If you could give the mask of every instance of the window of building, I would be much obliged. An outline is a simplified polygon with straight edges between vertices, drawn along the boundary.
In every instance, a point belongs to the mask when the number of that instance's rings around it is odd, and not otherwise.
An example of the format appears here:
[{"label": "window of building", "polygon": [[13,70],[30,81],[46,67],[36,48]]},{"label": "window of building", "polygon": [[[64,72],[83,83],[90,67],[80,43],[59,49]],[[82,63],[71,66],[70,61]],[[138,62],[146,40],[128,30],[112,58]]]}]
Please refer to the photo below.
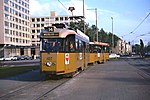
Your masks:
[{"label": "window of building", "polygon": [[16,18],[16,22],[18,22],[18,18]]},{"label": "window of building", "polygon": [[40,27],[40,24],[37,24],[37,27]]},{"label": "window of building", "polygon": [[21,36],[21,32],[19,32],[19,36]]},{"label": "window of building", "polygon": [[32,33],[35,33],[35,30],[32,30]]},{"label": "window of building", "polygon": [[25,15],[25,19],[27,19],[27,15]]},{"label": "window of building", "polygon": [[10,27],[12,28],[12,23],[10,23]]},{"label": "window of building", "polygon": [[25,37],[25,33],[23,33],[23,37]]},{"label": "window of building", "polygon": [[61,22],[63,19],[63,17],[60,17]]},{"label": "window of building", "polygon": [[40,38],[40,35],[37,35],[37,38]]},{"label": "window of building", "polygon": [[44,27],[44,24],[41,24],[41,27]]},{"label": "window of building", "polygon": [[15,42],[15,38],[13,38],[13,42]]},{"label": "window of building", "polygon": [[18,25],[16,25],[16,29],[18,29]]},{"label": "window of building", "polygon": [[23,38],[23,43],[25,43],[25,40]]},{"label": "window of building", "polygon": [[13,40],[11,36],[10,40],[12,43]]},{"label": "window of building", "polygon": [[13,33],[13,31],[11,29],[10,32],[11,36]]},{"label": "window of building", "polygon": [[7,18],[8,20],[9,15],[7,14],[5,14],[5,18]]},{"label": "window of building", "polygon": [[21,17],[21,13],[19,11],[19,17]]},{"label": "window of building", "polygon": [[19,10],[21,10],[21,6],[18,6]]},{"label": "window of building", "polygon": [[5,6],[4,5],[4,10],[7,11],[9,11],[9,7]]},{"label": "window of building", "polygon": [[16,42],[18,43],[18,38],[16,38]]},{"label": "window of building", "polygon": [[37,22],[41,21],[40,20],[40,18],[37,18]]},{"label": "window of building", "polygon": [[24,6],[24,1],[22,1],[22,5]]},{"label": "window of building", "polygon": [[55,21],[58,21],[60,19],[57,17],[56,16]]},{"label": "window of building", "polygon": [[4,3],[8,4],[8,0],[4,0]]},{"label": "window of building", "polygon": [[68,17],[65,17],[65,20],[68,20]]},{"label": "window of building", "polygon": [[40,20],[44,22],[44,18],[40,18],[42,19]]},{"label": "window of building", "polygon": [[8,26],[9,28],[9,22],[5,21],[5,26]]},{"label": "window of building", "polygon": [[33,27],[35,27],[35,24],[33,24]]},{"label": "window of building", "polygon": [[18,36],[18,31],[16,31],[16,36]]},{"label": "window of building", "polygon": [[19,23],[21,23],[21,19],[19,19]]},{"label": "window of building", "polygon": [[9,34],[9,29],[5,29],[5,34]]},{"label": "window of building", "polygon": [[16,3],[15,6],[16,10],[18,7],[18,5]]},{"label": "window of building", "polygon": [[32,40],[34,37],[34,35],[32,35]]},{"label": "window of building", "polygon": [[15,31],[13,31],[13,35],[15,35]]},{"label": "window of building", "polygon": [[40,30],[37,30],[37,33],[40,33]]}]

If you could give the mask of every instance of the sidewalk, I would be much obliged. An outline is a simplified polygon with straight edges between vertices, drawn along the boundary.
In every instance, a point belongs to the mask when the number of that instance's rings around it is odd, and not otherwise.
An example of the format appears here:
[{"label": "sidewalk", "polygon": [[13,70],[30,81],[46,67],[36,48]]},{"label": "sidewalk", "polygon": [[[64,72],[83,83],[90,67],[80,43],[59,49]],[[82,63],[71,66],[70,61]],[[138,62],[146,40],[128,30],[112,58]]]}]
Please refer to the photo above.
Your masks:
[{"label": "sidewalk", "polygon": [[97,65],[93,66],[91,66],[86,70],[76,77],[72,79],[68,82],[62,86],[53,91],[44,98],[44,100],[90,100],[150,100],[150,81],[146,79],[145,79],[139,74],[139,70],[133,67],[126,62],[126,61],[121,60],[119,61],[109,61],[104,64]]}]

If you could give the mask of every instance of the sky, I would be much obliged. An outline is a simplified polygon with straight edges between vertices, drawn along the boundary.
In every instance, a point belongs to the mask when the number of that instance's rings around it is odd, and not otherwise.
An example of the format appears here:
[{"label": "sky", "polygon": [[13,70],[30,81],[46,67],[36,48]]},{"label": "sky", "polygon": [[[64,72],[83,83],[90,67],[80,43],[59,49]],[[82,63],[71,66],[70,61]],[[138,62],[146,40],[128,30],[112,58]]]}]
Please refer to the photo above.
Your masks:
[{"label": "sky", "polygon": [[[150,43],[150,14],[149,16],[150,10],[150,0],[84,0],[85,17],[85,21],[91,26],[96,24],[95,19],[96,19],[95,10],[87,10],[89,9],[93,9],[97,8],[98,26],[99,29],[103,28],[105,32],[112,32],[112,21],[111,17],[113,17],[113,33],[122,39],[128,42],[131,42],[131,44],[140,44],[140,40],[141,38],[146,46],[149,41]],[[75,10],[73,11],[73,15],[78,16],[82,16],[83,14],[83,0],[30,0],[30,11],[31,17],[41,17],[48,16],[50,15],[50,11],[56,11],[58,16],[59,15],[71,15],[71,12],[67,10],[70,7],[75,7]]]}]

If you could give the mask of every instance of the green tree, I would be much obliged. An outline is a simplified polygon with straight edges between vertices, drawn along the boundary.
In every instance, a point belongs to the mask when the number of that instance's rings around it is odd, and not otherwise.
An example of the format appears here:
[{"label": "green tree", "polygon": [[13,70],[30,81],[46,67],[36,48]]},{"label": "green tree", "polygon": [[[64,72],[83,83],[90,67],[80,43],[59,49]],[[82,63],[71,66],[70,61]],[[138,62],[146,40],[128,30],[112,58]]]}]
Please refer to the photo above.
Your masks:
[{"label": "green tree", "polygon": [[138,44],[136,44],[132,46],[132,51],[136,53],[136,54],[140,54],[140,45]]},{"label": "green tree", "polygon": [[143,58],[144,55],[144,44],[142,39],[140,39],[140,53]]}]

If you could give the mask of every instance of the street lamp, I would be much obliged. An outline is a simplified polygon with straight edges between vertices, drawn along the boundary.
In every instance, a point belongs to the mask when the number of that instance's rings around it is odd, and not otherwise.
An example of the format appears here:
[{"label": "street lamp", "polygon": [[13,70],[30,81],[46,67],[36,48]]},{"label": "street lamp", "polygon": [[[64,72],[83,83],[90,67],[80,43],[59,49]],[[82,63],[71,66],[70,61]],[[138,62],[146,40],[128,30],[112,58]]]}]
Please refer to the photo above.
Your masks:
[{"label": "street lamp", "polygon": [[75,10],[75,8],[73,7],[69,7],[68,10],[70,10],[72,14],[73,17],[73,10]]},{"label": "street lamp", "polygon": [[97,8],[93,9],[86,9],[89,10],[95,10],[95,14],[96,20],[95,18],[96,26],[96,31],[97,39],[96,39],[98,43],[98,29],[97,25],[98,21],[97,14]]},{"label": "street lamp", "polygon": [[[112,21],[112,49],[114,48],[114,42],[113,29],[113,17],[111,17]],[[114,50],[112,50],[112,51],[113,51]]]}]

